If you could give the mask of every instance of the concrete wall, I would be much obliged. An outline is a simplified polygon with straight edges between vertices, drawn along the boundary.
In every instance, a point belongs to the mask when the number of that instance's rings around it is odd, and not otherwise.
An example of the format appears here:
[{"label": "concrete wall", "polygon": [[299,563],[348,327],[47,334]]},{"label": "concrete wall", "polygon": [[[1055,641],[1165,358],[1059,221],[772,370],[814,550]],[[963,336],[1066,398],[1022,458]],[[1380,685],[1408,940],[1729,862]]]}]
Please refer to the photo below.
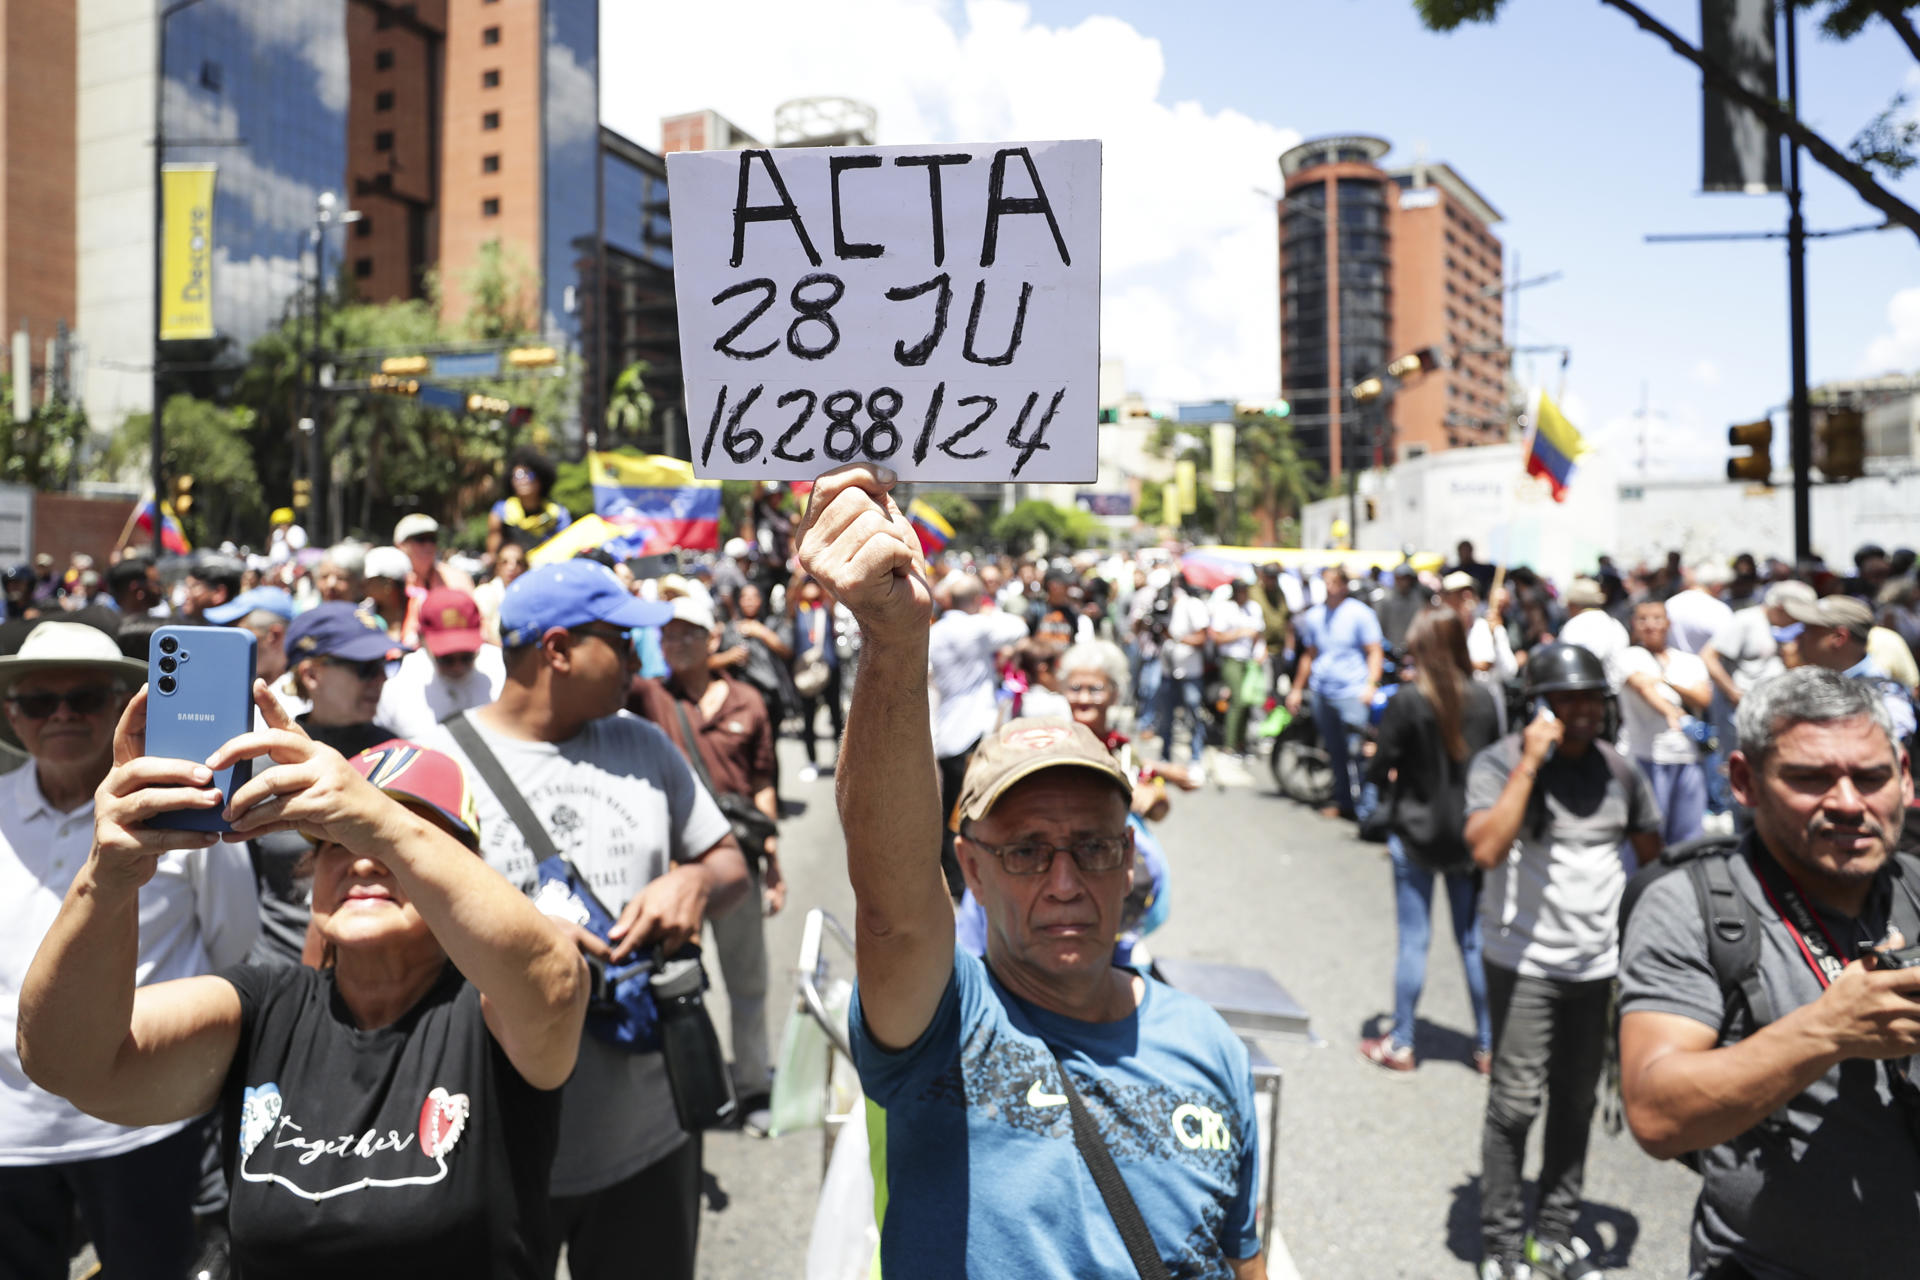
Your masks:
[{"label": "concrete wall", "polygon": [[77,336],[84,348],[80,393],[96,431],[110,433],[127,413],[148,411],[151,398],[153,254],[152,157],[155,0],[78,0],[77,186]]}]

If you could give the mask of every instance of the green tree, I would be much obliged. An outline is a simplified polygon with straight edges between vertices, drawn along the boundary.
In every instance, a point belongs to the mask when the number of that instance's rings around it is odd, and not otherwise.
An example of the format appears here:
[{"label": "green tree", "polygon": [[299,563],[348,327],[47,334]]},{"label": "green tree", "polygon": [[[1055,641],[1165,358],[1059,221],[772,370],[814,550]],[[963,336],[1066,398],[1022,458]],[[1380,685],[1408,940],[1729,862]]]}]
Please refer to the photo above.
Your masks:
[{"label": "green tree", "polygon": [[636,361],[625,368],[615,380],[605,412],[605,422],[609,435],[616,440],[637,440],[645,438],[651,431],[655,402],[644,381],[650,367],[647,361]]},{"label": "green tree", "polygon": [[26,423],[11,422],[12,375],[0,374],[0,413],[6,414],[5,425],[0,427],[0,481],[27,485],[40,490],[67,489],[78,477],[90,432],[83,408],[63,401],[35,407]]},{"label": "green tree", "polygon": [[539,333],[541,312],[538,274],[517,249],[496,238],[481,243],[472,265],[460,277],[469,304],[459,326],[460,336],[483,341],[512,340]]},{"label": "green tree", "polygon": [[[1235,502],[1233,527],[1224,535],[1233,543],[1267,546],[1292,545],[1282,539],[1290,520],[1295,528],[1304,505],[1322,494],[1318,466],[1301,456],[1289,417],[1265,412],[1248,412],[1235,417]],[[1176,423],[1159,423],[1147,451],[1159,457],[1193,462],[1203,480],[1196,491],[1196,510],[1185,517],[1185,524],[1214,537],[1220,530],[1218,497],[1204,481],[1211,467],[1211,437]],[[1147,485],[1142,496],[1140,518],[1147,524],[1163,524],[1160,485]]]},{"label": "green tree", "polygon": [[[226,407],[185,395],[172,396],[165,404],[163,422],[163,465],[169,477],[192,476],[192,505],[180,518],[188,540],[197,546],[227,540],[258,545],[266,526],[267,509],[255,469],[252,436],[258,424],[255,414],[245,406]],[[127,416],[99,460],[101,472],[108,477],[132,470],[143,470],[150,454],[150,417],[144,413]]]},{"label": "green tree", "polygon": [[1064,507],[1039,499],[1028,499],[1021,502],[992,522],[991,537],[1012,551],[1022,552],[1034,545],[1036,533],[1045,533],[1050,550],[1070,550],[1106,543],[1110,531],[1101,520],[1078,506]]},{"label": "green tree", "polygon": [[[1632,0],[1600,0],[1623,13],[1701,71],[1708,86],[1753,111],[1772,128],[1799,141],[1814,161],[1833,172],[1889,219],[1920,236],[1920,211],[1897,197],[1874,177],[1874,170],[1897,177],[1916,164],[1916,147],[1920,145],[1920,124],[1906,114],[1907,98],[1897,92],[1891,104],[1853,138],[1846,153],[1789,111],[1791,104],[1749,91],[1733,74]],[[1820,14],[1820,29],[1829,39],[1848,41],[1872,25],[1885,23],[1916,60],[1920,62],[1920,35],[1913,16],[1920,0],[1790,0],[1796,10]],[[1507,0],[1413,0],[1414,8],[1429,29],[1448,33],[1467,23],[1490,23],[1497,19]]]}]

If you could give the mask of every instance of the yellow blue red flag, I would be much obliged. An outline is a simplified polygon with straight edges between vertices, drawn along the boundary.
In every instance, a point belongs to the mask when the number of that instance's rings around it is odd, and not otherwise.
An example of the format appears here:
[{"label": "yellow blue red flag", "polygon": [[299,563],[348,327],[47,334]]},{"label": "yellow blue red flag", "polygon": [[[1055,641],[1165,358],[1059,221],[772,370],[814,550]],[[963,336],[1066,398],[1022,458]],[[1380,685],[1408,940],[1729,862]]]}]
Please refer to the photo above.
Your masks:
[{"label": "yellow blue red flag", "polygon": [[934,508],[922,499],[916,498],[909,505],[908,516],[925,555],[931,556],[944,549],[954,535],[954,530],[945,518]]},{"label": "yellow blue red flag", "polygon": [[1543,391],[1540,396],[1535,425],[1525,466],[1526,474],[1547,480],[1554,501],[1562,502],[1574,468],[1587,451],[1585,440]]}]

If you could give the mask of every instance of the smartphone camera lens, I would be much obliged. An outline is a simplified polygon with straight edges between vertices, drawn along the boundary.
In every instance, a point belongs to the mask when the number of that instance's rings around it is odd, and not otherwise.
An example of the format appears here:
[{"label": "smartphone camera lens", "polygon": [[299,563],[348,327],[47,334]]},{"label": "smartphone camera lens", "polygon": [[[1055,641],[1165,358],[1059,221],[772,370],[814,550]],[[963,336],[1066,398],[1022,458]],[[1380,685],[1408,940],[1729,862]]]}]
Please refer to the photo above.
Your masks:
[{"label": "smartphone camera lens", "polygon": [[163,694],[173,694],[177,688],[177,682],[173,676],[162,676],[158,682],[159,691]]},{"label": "smartphone camera lens", "polygon": [[164,673],[173,673],[177,668],[177,663],[174,657],[167,656],[162,656],[158,663],[159,670]]},{"label": "smartphone camera lens", "polygon": [[161,638],[158,645],[164,654],[172,654],[179,648],[179,642],[176,636],[169,635]]}]

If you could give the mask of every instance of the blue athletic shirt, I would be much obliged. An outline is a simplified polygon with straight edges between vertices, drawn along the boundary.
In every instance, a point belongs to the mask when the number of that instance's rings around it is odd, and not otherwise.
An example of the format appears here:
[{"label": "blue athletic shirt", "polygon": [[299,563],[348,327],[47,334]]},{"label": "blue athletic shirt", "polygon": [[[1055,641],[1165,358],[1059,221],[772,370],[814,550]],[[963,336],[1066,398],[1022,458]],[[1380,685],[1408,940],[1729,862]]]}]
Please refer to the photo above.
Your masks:
[{"label": "blue athletic shirt", "polygon": [[1203,1002],[1147,977],[1145,995],[1134,1015],[1111,1023],[1082,1022],[1038,1009],[1001,988],[979,958],[956,948],[954,970],[932,1022],[914,1045],[894,1053],[871,1039],[856,991],[850,1021],[853,1056],[865,1090],[880,1238],[880,1275],[894,1279],[1130,1276],[1135,1273],[1121,1237],[1073,1140],[1070,1114],[1050,1044],[1066,1063],[1171,1273],[1185,1280],[1230,1279],[1232,1263],[1259,1252],[1254,1208],[1258,1147],[1249,1054],[1219,1016]]},{"label": "blue athletic shirt", "polygon": [[1369,679],[1365,646],[1383,644],[1383,634],[1374,611],[1356,598],[1347,597],[1330,613],[1325,605],[1314,606],[1295,625],[1301,642],[1315,649],[1309,682],[1312,692],[1321,697],[1336,699],[1359,697]]}]

